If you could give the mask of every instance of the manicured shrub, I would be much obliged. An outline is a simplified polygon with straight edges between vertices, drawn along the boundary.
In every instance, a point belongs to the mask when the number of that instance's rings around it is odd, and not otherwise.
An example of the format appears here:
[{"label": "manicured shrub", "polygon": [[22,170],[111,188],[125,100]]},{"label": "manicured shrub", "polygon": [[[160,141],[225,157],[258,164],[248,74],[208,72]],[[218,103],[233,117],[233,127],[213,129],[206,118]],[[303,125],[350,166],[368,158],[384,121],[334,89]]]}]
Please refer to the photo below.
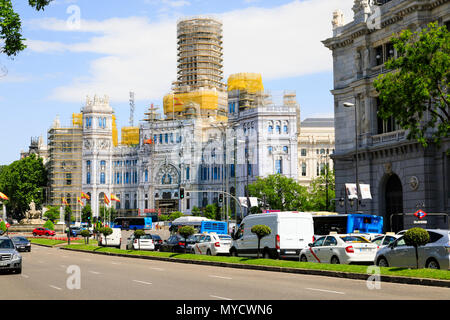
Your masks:
[{"label": "manicured shrub", "polygon": [[266,236],[271,234],[271,228],[265,225],[255,225],[251,228],[251,232],[255,234],[258,238],[258,250],[257,257],[259,260],[260,250],[260,243],[262,238]]},{"label": "manicured shrub", "polygon": [[419,268],[418,263],[418,247],[426,245],[430,240],[430,236],[428,232],[424,229],[420,228],[412,228],[407,231],[404,236],[404,239],[407,246],[412,246],[415,248],[416,258],[416,263],[417,269]]},{"label": "manicured shrub", "polygon": [[48,222],[47,220],[43,226],[43,228],[46,228],[54,231],[55,227],[54,229],[54,225],[52,221],[50,220],[48,220]]}]

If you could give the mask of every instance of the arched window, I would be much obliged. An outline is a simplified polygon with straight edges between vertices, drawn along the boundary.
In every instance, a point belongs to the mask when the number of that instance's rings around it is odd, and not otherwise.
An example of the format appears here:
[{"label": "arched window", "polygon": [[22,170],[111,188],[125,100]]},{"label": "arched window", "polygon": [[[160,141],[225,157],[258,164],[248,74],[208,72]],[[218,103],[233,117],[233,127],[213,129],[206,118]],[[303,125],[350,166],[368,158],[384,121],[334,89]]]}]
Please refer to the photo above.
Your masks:
[{"label": "arched window", "polygon": [[280,134],[281,132],[281,127],[278,123],[276,126],[276,133]]},{"label": "arched window", "polygon": [[288,153],[288,149],[289,150],[288,146],[284,146],[283,148],[283,152],[286,153]]},{"label": "arched window", "polygon": [[285,125],[283,127],[283,131],[286,135],[287,134],[289,130],[288,131],[288,127],[289,126]]}]

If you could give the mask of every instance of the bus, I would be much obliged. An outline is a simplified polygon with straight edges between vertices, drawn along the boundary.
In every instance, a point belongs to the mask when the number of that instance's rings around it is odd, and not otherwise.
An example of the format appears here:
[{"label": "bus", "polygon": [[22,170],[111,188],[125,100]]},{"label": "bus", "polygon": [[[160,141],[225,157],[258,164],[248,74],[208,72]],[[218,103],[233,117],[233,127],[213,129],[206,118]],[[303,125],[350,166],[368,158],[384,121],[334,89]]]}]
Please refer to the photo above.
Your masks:
[{"label": "bus", "polygon": [[119,228],[123,230],[136,230],[141,229],[148,230],[152,229],[152,221],[153,223],[152,217],[119,217],[115,219],[114,218],[113,228]]},{"label": "bus", "polygon": [[339,234],[356,233],[364,233],[383,234],[383,217],[381,216],[364,214],[327,214],[313,213],[314,231],[315,235],[327,235],[331,232],[335,232]]},{"label": "bus", "polygon": [[197,233],[198,232],[200,231],[201,227],[203,221],[212,221],[209,219],[204,217],[190,216],[184,216],[174,220],[171,224],[169,231],[172,233],[177,233],[179,229],[180,228],[184,226],[193,226]]},{"label": "bus", "polygon": [[228,222],[222,221],[202,221],[201,224],[200,229],[200,233],[209,233],[213,232],[219,234],[228,234],[227,223]]}]

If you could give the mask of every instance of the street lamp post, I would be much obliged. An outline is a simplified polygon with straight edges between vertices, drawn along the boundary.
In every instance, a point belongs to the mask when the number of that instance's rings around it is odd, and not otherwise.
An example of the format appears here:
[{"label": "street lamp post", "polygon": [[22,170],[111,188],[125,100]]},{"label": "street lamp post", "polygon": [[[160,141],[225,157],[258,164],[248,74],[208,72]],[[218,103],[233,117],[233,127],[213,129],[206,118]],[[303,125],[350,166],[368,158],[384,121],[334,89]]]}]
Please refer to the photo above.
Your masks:
[{"label": "street lamp post", "polygon": [[358,126],[357,109],[356,105],[352,103],[346,102],[342,104],[347,108],[351,108],[353,107],[355,111],[355,147],[356,163],[355,174],[357,198],[356,201],[356,212],[360,211],[359,210],[359,201],[358,190],[359,186],[358,167]]}]

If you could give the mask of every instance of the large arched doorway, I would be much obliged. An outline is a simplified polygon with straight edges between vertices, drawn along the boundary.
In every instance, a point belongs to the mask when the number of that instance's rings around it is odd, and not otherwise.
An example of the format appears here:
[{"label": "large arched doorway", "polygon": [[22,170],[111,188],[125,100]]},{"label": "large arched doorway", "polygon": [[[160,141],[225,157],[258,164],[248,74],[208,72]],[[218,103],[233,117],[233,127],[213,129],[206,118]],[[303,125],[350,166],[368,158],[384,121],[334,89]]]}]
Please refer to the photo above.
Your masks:
[{"label": "large arched doorway", "polygon": [[394,214],[403,213],[403,193],[401,181],[397,175],[393,174],[388,179],[386,183],[385,192],[385,206],[386,210],[385,215],[385,232],[389,231],[393,231],[395,232],[400,231],[403,227],[402,217]]}]

